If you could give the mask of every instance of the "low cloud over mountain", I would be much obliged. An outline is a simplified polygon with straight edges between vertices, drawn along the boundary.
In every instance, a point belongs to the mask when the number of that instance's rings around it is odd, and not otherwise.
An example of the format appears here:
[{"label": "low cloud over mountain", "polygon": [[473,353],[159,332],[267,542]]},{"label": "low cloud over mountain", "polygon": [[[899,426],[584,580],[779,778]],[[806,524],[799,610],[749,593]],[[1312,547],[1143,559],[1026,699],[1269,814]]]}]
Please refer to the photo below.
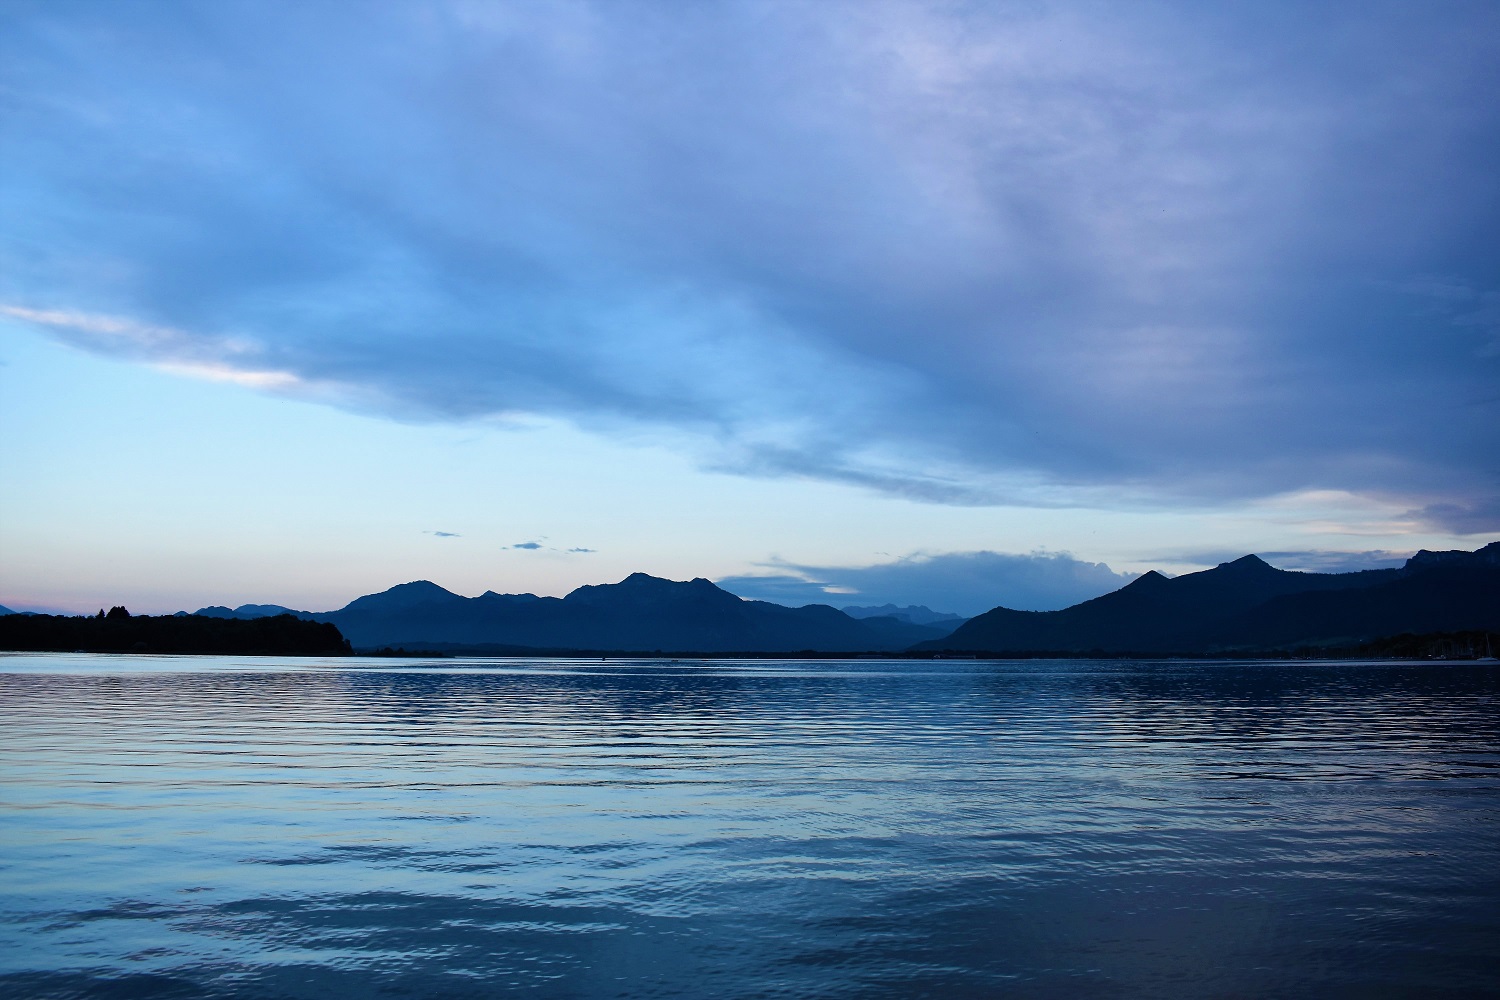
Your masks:
[{"label": "low cloud over mountain", "polygon": [[[1281,569],[1322,573],[1345,573],[1376,569],[1388,569],[1402,566],[1412,553],[1400,553],[1384,550],[1348,551],[1326,550],[1301,550],[1279,551],[1274,550],[1257,553],[1260,557],[1273,566]],[[1160,558],[1160,562],[1179,563],[1212,566],[1238,558],[1238,554],[1229,550],[1203,551]]]},{"label": "low cloud over mountain", "polygon": [[843,605],[919,605],[970,616],[1000,605],[1023,610],[1051,610],[1066,607],[1117,589],[1134,579],[1130,574],[1116,573],[1105,564],[1081,561],[1066,553],[1010,554],[978,551],[935,554],[916,554],[890,562],[861,567],[817,566],[777,562],[766,565],[779,573],[727,577],[717,581],[721,587],[744,597],[793,605],[816,603]]}]

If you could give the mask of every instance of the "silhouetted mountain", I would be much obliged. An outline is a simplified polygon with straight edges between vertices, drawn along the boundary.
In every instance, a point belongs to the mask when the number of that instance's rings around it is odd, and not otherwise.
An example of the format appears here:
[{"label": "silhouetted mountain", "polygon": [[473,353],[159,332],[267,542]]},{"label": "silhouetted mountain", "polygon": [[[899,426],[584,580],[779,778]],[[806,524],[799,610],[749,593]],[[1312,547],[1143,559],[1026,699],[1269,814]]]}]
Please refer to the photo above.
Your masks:
[{"label": "silhouetted mountain", "polygon": [[0,604],[0,616],[16,614],[20,613],[1,605]]},{"label": "silhouetted mountain", "polygon": [[[956,622],[947,622],[930,625],[916,624],[905,619],[892,616],[874,616],[857,620],[861,625],[875,634],[884,637],[889,641],[889,645],[881,644],[871,646],[872,649],[904,649],[913,644],[908,637],[920,634],[924,637],[917,641],[933,641],[950,634]],[[896,644],[905,641],[905,646]]]},{"label": "silhouetted mountain", "polygon": [[399,585],[382,592],[357,598],[341,610],[345,612],[376,613],[404,613],[417,608],[438,607],[468,600],[429,581],[422,580]]},{"label": "silhouetted mountain", "polygon": [[[277,605],[266,604],[262,605],[245,604],[233,609],[222,606],[211,606],[199,609],[191,614],[204,617],[250,619],[288,614],[304,618],[312,618],[312,613],[292,609]],[[178,612],[179,616],[187,615],[187,612]]]},{"label": "silhouetted mountain", "polygon": [[919,606],[851,607],[841,611],[822,604],[798,608],[740,599],[702,578],[680,583],[637,573],[616,584],[581,587],[562,598],[488,592],[470,599],[427,581],[416,581],[358,598],[336,612],[297,612],[275,605],[214,606],[176,617],[250,621],[282,616],[335,624],[356,648],[539,650],[726,653],[915,651],[1036,652],[1224,653],[1315,646],[1347,649],[1400,633],[1443,633],[1500,627],[1500,545],[1497,541],[1476,552],[1418,552],[1401,568],[1332,575],[1283,571],[1252,555],[1173,580],[1151,571],[1117,591],[1060,611],[1028,612],[999,607],[968,621]]},{"label": "silhouetted mountain", "polygon": [[583,586],[562,598],[487,593],[466,599],[424,580],[357,599],[339,611],[315,615],[316,620],[333,622],[358,649],[391,646],[422,648],[470,646],[607,651],[773,652],[898,650],[941,635],[943,631],[892,619],[856,620],[829,606],[815,605],[796,609],[758,601],[745,601],[702,578],[680,583],[637,573],[616,584]]},{"label": "silhouetted mountain", "polygon": [[915,606],[899,607],[891,604],[880,606],[851,606],[840,609],[846,614],[857,619],[867,619],[877,617],[890,617],[909,622],[913,624],[955,627],[967,619],[963,616],[951,613],[936,612],[925,606]]},{"label": "silhouetted mountain", "polygon": [[1476,552],[1419,552],[1392,578],[1358,590],[1333,590],[1276,597],[1251,611],[1234,616],[1217,628],[1215,638],[1225,645],[1271,647],[1305,643],[1324,644],[1367,641],[1400,633],[1429,633],[1500,628],[1500,543],[1494,543]]},{"label": "silhouetted mountain", "polygon": [[1025,612],[998,607],[965,623],[945,639],[921,644],[915,648],[1010,652],[1073,652],[1106,651],[1149,653],[1213,652],[1356,643],[1402,632],[1437,632],[1500,627],[1500,545],[1497,541],[1476,552],[1419,552],[1402,568],[1342,574],[1301,573],[1274,569],[1253,554],[1202,572],[1169,579],[1152,570],[1118,591],[1057,612]]}]

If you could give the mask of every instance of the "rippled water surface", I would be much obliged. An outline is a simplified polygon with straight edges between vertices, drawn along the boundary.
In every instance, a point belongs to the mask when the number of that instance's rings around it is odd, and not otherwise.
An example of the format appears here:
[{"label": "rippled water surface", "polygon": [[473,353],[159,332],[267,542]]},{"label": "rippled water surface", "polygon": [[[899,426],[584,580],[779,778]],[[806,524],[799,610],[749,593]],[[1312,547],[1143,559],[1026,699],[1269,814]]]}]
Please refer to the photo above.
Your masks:
[{"label": "rippled water surface", "polygon": [[397,661],[72,655],[0,655],[0,995],[24,997],[861,997],[1470,996],[1500,994],[1500,678],[1494,664],[985,662]]}]

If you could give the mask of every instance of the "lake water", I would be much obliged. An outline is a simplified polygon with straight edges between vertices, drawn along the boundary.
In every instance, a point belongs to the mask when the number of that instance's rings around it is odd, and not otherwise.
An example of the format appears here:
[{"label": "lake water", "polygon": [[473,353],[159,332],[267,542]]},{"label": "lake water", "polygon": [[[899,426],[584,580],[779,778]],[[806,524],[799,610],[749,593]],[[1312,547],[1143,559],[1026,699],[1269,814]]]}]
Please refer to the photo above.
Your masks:
[{"label": "lake water", "polygon": [[887,661],[810,662],[286,659],[0,654],[0,995],[11,997],[1364,997],[1500,995],[1500,673],[1495,664]]}]

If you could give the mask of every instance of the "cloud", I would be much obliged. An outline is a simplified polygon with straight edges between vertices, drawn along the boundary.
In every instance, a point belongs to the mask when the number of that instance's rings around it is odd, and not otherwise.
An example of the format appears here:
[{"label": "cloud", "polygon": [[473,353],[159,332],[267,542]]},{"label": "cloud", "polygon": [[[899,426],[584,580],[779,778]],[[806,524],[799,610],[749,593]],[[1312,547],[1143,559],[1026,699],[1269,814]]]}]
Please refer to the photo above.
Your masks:
[{"label": "cloud", "polygon": [[1400,568],[1413,553],[1409,552],[1398,553],[1384,550],[1350,551],[1308,550],[1304,551],[1273,551],[1259,554],[1270,564],[1282,569],[1321,573],[1346,573],[1377,569]]},{"label": "cloud", "polygon": [[453,538],[460,537],[462,536],[458,533],[443,531],[438,531],[434,530],[434,531],[425,532],[439,538]]},{"label": "cloud", "polygon": [[557,415],[602,433],[657,433],[716,469],[843,482],[924,502],[1066,504],[1211,503],[1323,488],[1399,498],[1432,525],[1476,533],[1499,526],[1500,387],[1500,204],[1492,196],[1500,155],[1500,8],[1484,4],[1307,6],[820,4],[584,3],[566,6],[330,3],[314,4],[11,5],[0,17],[0,65],[6,65],[4,232],[0,234],[0,297],[9,315],[90,350],[405,419],[461,420],[523,414]]},{"label": "cloud", "polygon": [[305,381],[288,371],[256,369],[256,345],[228,337],[199,337],[182,330],[145,324],[114,316],[54,310],[40,310],[0,304],[0,314],[52,331],[65,342],[98,352],[143,360],[171,373],[212,381],[227,382],[261,390],[286,391],[301,387]]},{"label": "cloud", "polygon": [[1406,515],[1438,529],[1462,535],[1490,534],[1500,530],[1500,496],[1469,501],[1432,503],[1416,510],[1408,511]]},{"label": "cloud", "polygon": [[855,567],[813,566],[774,561],[765,565],[776,573],[725,577],[716,584],[742,597],[798,606],[811,603],[845,605],[924,605],[932,609],[971,616],[1000,605],[1019,610],[1050,610],[1070,606],[1122,587],[1135,577],[1113,571],[1105,564],[1080,561],[1066,553],[1007,554],[985,551],[933,554],[916,554],[885,563]]},{"label": "cloud", "polygon": [[547,545],[542,542],[534,540],[501,547],[505,549],[535,551],[543,550],[565,554],[589,554],[598,551],[592,548],[582,547],[571,547],[565,548]]}]

